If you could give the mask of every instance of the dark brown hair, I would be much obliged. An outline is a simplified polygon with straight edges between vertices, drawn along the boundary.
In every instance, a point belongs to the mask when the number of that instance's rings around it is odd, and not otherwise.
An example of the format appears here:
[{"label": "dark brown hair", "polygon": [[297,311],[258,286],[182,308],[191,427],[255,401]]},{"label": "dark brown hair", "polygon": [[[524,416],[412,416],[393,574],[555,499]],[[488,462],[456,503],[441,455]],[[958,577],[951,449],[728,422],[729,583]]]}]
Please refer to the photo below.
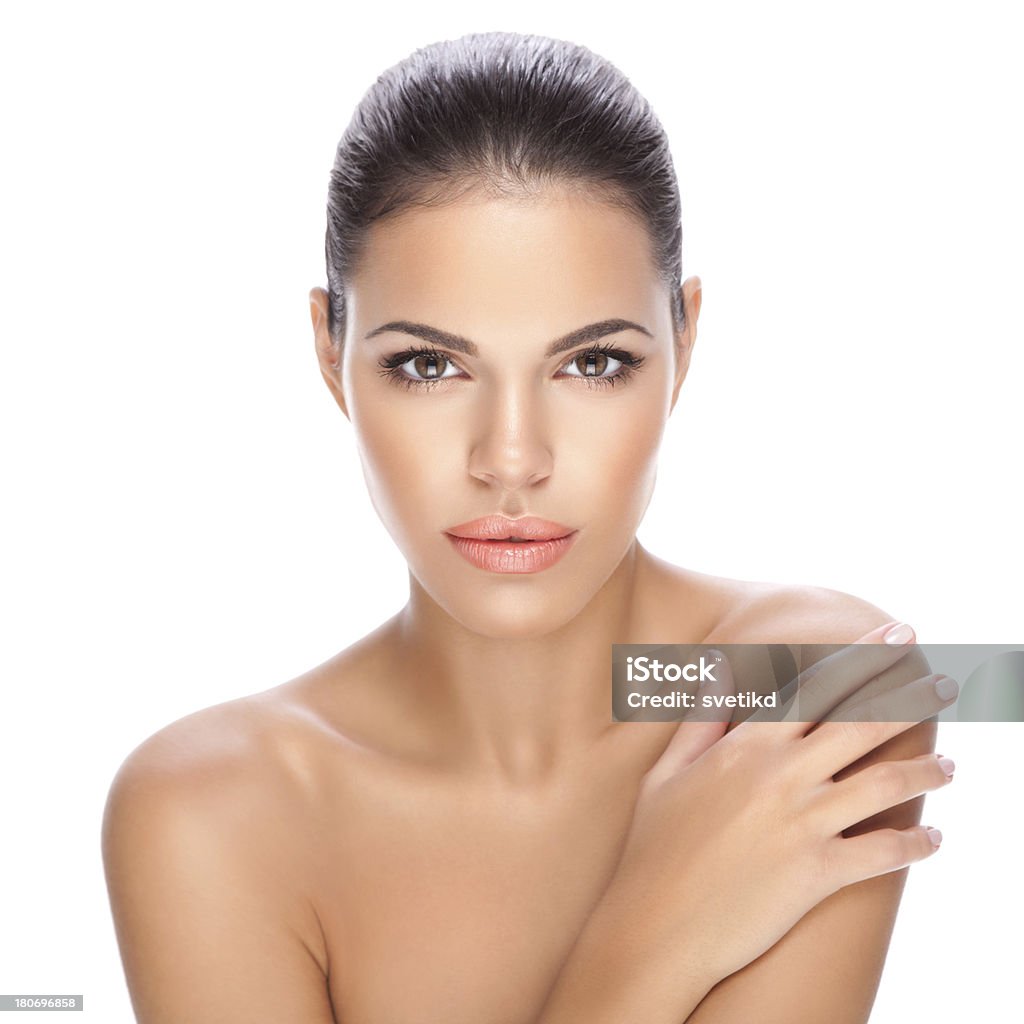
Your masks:
[{"label": "dark brown hair", "polygon": [[325,251],[330,302],[328,321],[331,337],[340,344],[345,327],[345,282],[354,269],[370,223],[416,205],[445,205],[474,190],[496,195],[530,195],[550,184],[581,188],[594,197],[619,206],[638,218],[648,233],[657,269],[668,288],[674,328],[682,327],[680,197],[667,137],[649,104],[619,69],[582,45],[536,35],[490,31],[424,46],[380,75],[360,101],[338,145],[329,184]]}]

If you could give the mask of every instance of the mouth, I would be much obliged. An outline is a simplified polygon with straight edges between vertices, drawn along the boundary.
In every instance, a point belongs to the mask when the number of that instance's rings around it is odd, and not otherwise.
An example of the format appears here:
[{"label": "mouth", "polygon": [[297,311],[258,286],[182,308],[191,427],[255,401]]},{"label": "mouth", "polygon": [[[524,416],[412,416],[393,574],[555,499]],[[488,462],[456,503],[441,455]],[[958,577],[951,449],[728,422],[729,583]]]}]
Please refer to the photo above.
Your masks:
[{"label": "mouth", "polygon": [[535,517],[523,517],[515,519],[494,515],[470,521],[448,529],[445,533],[459,554],[476,567],[485,571],[499,573],[535,573],[553,566],[571,547],[579,533],[576,529]]},{"label": "mouth", "polygon": [[461,538],[485,541],[524,542],[557,540],[576,532],[573,528],[555,522],[532,516],[525,516],[514,519],[500,515],[489,515],[452,527],[445,531],[448,535]]}]

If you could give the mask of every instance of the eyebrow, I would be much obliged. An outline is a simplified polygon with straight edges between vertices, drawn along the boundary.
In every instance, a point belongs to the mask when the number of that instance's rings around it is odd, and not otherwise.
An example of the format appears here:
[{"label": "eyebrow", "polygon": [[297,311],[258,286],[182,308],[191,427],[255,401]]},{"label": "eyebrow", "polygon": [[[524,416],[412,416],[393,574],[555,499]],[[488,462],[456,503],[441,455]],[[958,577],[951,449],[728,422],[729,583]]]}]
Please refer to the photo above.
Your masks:
[{"label": "eyebrow", "polygon": [[[425,324],[403,320],[384,323],[364,336],[367,341],[382,333],[391,331],[410,334],[436,345],[446,347],[471,356],[479,356],[479,349],[475,343],[463,337]],[[546,358],[584,343],[595,341],[607,335],[627,330],[637,330],[650,337],[654,336],[645,327],[624,319],[614,318],[596,322],[577,329],[553,341],[544,353]]]}]

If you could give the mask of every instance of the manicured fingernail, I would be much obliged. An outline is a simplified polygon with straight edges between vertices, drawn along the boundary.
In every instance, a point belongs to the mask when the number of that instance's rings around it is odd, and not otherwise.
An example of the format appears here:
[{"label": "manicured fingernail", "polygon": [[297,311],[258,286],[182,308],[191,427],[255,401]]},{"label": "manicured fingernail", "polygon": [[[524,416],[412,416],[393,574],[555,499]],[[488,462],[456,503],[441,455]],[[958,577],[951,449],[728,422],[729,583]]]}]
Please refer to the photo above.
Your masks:
[{"label": "manicured fingernail", "polygon": [[883,639],[886,644],[893,645],[903,645],[909,643],[914,637],[914,631],[910,626],[904,623],[900,623],[893,626],[884,634]]},{"label": "manicured fingernail", "polygon": [[938,762],[947,778],[951,778],[955,770],[955,762],[950,758],[939,755],[938,758]]},{"label": "manicured fingernail", "polygon": [[938,697],[942,700],[950,700],[956,697],[959,691],[959,687],[956,681],[950,677],[946,676],[941,676],[935,683],[935,691]]},{"label": "manicured fingernail", "polygon": [[941,844],[942,838],[942,833],[937,829],[931,827],[927,827],[927,835],[933,846],[937,847]]}]

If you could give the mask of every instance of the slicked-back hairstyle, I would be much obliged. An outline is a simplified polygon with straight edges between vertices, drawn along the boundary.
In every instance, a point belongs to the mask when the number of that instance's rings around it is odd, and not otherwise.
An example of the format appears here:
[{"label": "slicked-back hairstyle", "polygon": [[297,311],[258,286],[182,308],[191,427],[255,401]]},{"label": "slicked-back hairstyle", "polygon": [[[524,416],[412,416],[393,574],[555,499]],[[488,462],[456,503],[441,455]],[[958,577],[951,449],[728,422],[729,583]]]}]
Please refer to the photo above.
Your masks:
[{"label": "slicked-back hairstyle", "polygon": [[424,46],[381,74],[361,99],[337,147],[329,183],[325,248],[329,297],[328,325],[332,338],[340,344],[345,333],[345,284],[353,274],[370,224],[414,206],[444,206],[471,192],[497,196],[531,196],[549,185],[582,189],[585,194],[620,207],[638,219],[650,239],[654,264],[668,289],[674,330],[682,328],[680,195],[666,135],[648,102],[613,64],[583,46],[538,35],[490,31]]}]

